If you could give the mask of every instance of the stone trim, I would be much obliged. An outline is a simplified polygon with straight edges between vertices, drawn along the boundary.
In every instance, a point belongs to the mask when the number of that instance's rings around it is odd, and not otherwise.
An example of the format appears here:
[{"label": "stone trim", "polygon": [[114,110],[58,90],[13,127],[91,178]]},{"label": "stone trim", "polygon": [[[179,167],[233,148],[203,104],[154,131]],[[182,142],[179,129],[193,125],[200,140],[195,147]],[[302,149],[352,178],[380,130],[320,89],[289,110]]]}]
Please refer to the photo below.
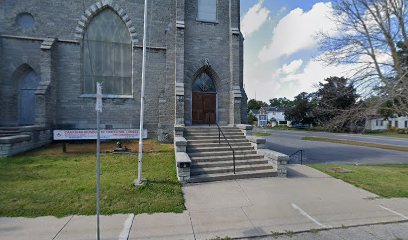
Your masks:
[{"label": "stone trim", "polygon": [[237,124],[236,127],[240,129],[244,134],[246,136],[252,136],[252,131],[253,127],[252,125],[242,124]]},{"label": "stone trim", "polygon": [[256,150],[261,149],[265,149],[266,139],[264,138],[253,136],[246,136],[246,138],[251,144],[255,149]]},{"label": "stone trim", "polygon": [[285,154],[267,149],[259,149],[258,148],[257,153],[261,155],[264,155],[266,159],[268,159],[269,164],[270,164],[277,170],[278,176],[279,177],[287,177],[287,165],[289,160],[289,156]]},{"label": "stone trim", "polygon": [[179,28],[184,29],[185,27],[185,23],[186,22],[182,21],[177,20],[176,23],[176,27]]},{"label": "stone trim", "polygon": [[[198,77],[198,76],[204,73],[208,74],[213,80],[215,84],[217,93],[220,86],[221,79],[220,78],[216,72],[208,62],[206,62],[200,67],[198,69],[191,78],[192,80],[192,84]],[[205,61],[209,61],[207,60],[202,60]]]},{"label": "stone trim", "polygon": [[51,50],[51,49],[53,46],[56,40],[57,39],[49,38],[45,38],[40,47],[43,50]]},{"label": "stone trim", "polygon": [[233,86],[232,93],[234,98],[242,98],[241,90],[240,86]]},{"label": "stone trim", "polygon": [[184,96],[185,94],[184,87],[184,83],[180,83],[176,82],[176,96]]},{"label": "stone trim", "polygon": [[175,132],[174,136],[177,137],[183,137],[184,133],[185,126],[180,124],[177,124],[173,127],[175,128]]},{"label": "stone trim", "polygon": [[93,18],[96,15],[104,9],[109,8],[116,12],[128,28],[130,36],[131,36],[132,42],[137,42],[137,38],[136,29],[132,21],[128,15],[123,9],[118,6],[118,4],[113,2],[113,0],[100,0],[92,5],[86,9],[84,13],[80,18],[75,29],[75,40],[82,40],[85,32],[86,27]]},{"label": "stone trim", "polygon": [[190,174],[191,160],[187,153],[183,152],[177,152],[175,153],[176,163],[176,169],[178,180],[183,183],[188,182],[190,179]]},{"label": "stone trim", "polygon": [[231,28],[231,33],[234,35],[241,35],[240,29],[236,28]]},{"label": "stone trim", "polygon": [[175,137],[174,140],[174,148],[177,154],[177,152],[186,152],[187,142],[187,140],[183,137]]},{"label": "stone trim", "polygon": [[[41,38],[35,37],[23,36],[11,35],[3,34],[1,35],[0,36],[1,38],[5,38],[14,39],[22,40],[39,41],[46,41],[50,38]],[[79,44],[79,41],[75,40],[61,39],[54,39],[55,41],[64,43]]]}]

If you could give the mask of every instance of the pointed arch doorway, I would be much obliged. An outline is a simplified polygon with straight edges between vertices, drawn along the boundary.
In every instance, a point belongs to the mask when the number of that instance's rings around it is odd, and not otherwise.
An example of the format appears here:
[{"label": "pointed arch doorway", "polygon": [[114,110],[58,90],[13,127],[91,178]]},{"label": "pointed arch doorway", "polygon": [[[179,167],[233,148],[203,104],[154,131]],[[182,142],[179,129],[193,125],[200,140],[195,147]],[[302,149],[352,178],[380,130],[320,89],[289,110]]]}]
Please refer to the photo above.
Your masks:
[{"label": "pointed arch doorway", "polygon": [[35,92],[37,88],[39,81],[39,77],[31,68],[23,75],[20,81],[19,96],[19,125],[31,125],[35,124]]},{"label": "pointed arch doorway", "polygon": [[216,87],[213,80],[210,76],[205,73],[203,73],[197,77],[193,84],[192,93],[192,122],[194,125],[203,124],[215,124],[217,120],[217,96]]}]

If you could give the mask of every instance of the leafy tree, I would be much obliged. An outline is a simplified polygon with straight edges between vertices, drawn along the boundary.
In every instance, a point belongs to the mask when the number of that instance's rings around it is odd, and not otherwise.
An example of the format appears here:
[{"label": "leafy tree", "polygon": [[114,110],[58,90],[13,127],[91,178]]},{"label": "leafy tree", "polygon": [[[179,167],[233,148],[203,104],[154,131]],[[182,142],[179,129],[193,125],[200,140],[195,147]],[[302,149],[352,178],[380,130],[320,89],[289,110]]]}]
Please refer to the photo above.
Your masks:
[{"label": "leafy tree", "polygon": [[274,98],[269,100],[270,104],[268,105],[271,107],[283,108],[284,109],[291,107],[293,105],[293,101],[292,101],[285,97],[281,98]]},{"label": "leafy tree", "polygon": [[[401,115],[408,114],[408,31],[408,6],[406,0],[333,0],[332,4],[334,12],[332,19],[336,25],[337,34],[322,33],[321,38],[320,47],[325,53],[321,59],[327,63],[332,65],[343,64],[352,64],[354,69],[350,71],[350,75],[357,86],[364,91],[364,98],[374,95],[379,95],[381,101],[370,109],[358,109],[370,113],[373,109],[377,109],[385,105],[392,111]],[[380,91],[372,86],[382,86]]]},{"label": "leafy tree", "polygon": [[315,123],[314,110],[316,106],[316,104],[314,94],[309,94],[305,92],[303,92],[298,95],[295,98],[293,102],[293,106],[289,108],[285,111],[285,114],[286,118],[294,123],[310,124],[314,124]]},{"label": "leafy tree", "polygon": [[[319,83],[319,88],[316,94],[317,100],[317,104],[315,116],[317,117],[318,122],[322,125],[330,124],[335,117],[340,118],[344,116],[344,112],[347,111],[356,106],[356,101],[359,96],[356,94],[356,90],[352,83],[350,83],[346,78],[342,77],[330,77],[326,79],[325,78],[324,83]],[[344,121],[347,122],[347,119]]]},{"label": "leafy tree", "polygon": [[262,101],[258,101],[254,99],[250,99],[252,100],[249,100],[248,105],[248,110],[258,110],[262,107],[267,107],[268,105],[268,104]]}]

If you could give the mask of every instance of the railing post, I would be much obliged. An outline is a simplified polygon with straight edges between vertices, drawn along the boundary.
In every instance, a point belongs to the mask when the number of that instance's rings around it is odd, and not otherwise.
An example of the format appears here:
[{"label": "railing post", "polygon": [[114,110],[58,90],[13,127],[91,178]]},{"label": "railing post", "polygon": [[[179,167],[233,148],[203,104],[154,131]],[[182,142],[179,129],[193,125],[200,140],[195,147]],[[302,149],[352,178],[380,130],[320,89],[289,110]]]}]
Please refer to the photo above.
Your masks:
[{"label": "railing post", "polygon": [[220,128],[219,130],[219,144],[221,144],[220,141],[220,137],[221,133],[220,132]]},{"label": "railing post", "polygon": [[235,152],[232,148],[233,156],[233,162],[234,174],[236,174],[236,170],[235,161]]}]

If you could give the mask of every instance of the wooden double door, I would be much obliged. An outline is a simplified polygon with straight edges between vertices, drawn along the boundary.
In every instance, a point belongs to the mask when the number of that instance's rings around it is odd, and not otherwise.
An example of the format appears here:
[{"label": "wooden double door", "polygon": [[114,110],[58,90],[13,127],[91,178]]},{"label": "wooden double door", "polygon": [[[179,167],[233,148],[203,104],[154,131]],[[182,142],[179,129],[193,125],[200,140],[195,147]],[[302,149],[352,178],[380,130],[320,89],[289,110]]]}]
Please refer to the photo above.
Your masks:
[{"label": "wooden double door", "polygon": [[194,93],[193,91],[192,108],[192,120],[193,124],[215,124],[216,122],[216,111],[217,97],[216,93]]}]

